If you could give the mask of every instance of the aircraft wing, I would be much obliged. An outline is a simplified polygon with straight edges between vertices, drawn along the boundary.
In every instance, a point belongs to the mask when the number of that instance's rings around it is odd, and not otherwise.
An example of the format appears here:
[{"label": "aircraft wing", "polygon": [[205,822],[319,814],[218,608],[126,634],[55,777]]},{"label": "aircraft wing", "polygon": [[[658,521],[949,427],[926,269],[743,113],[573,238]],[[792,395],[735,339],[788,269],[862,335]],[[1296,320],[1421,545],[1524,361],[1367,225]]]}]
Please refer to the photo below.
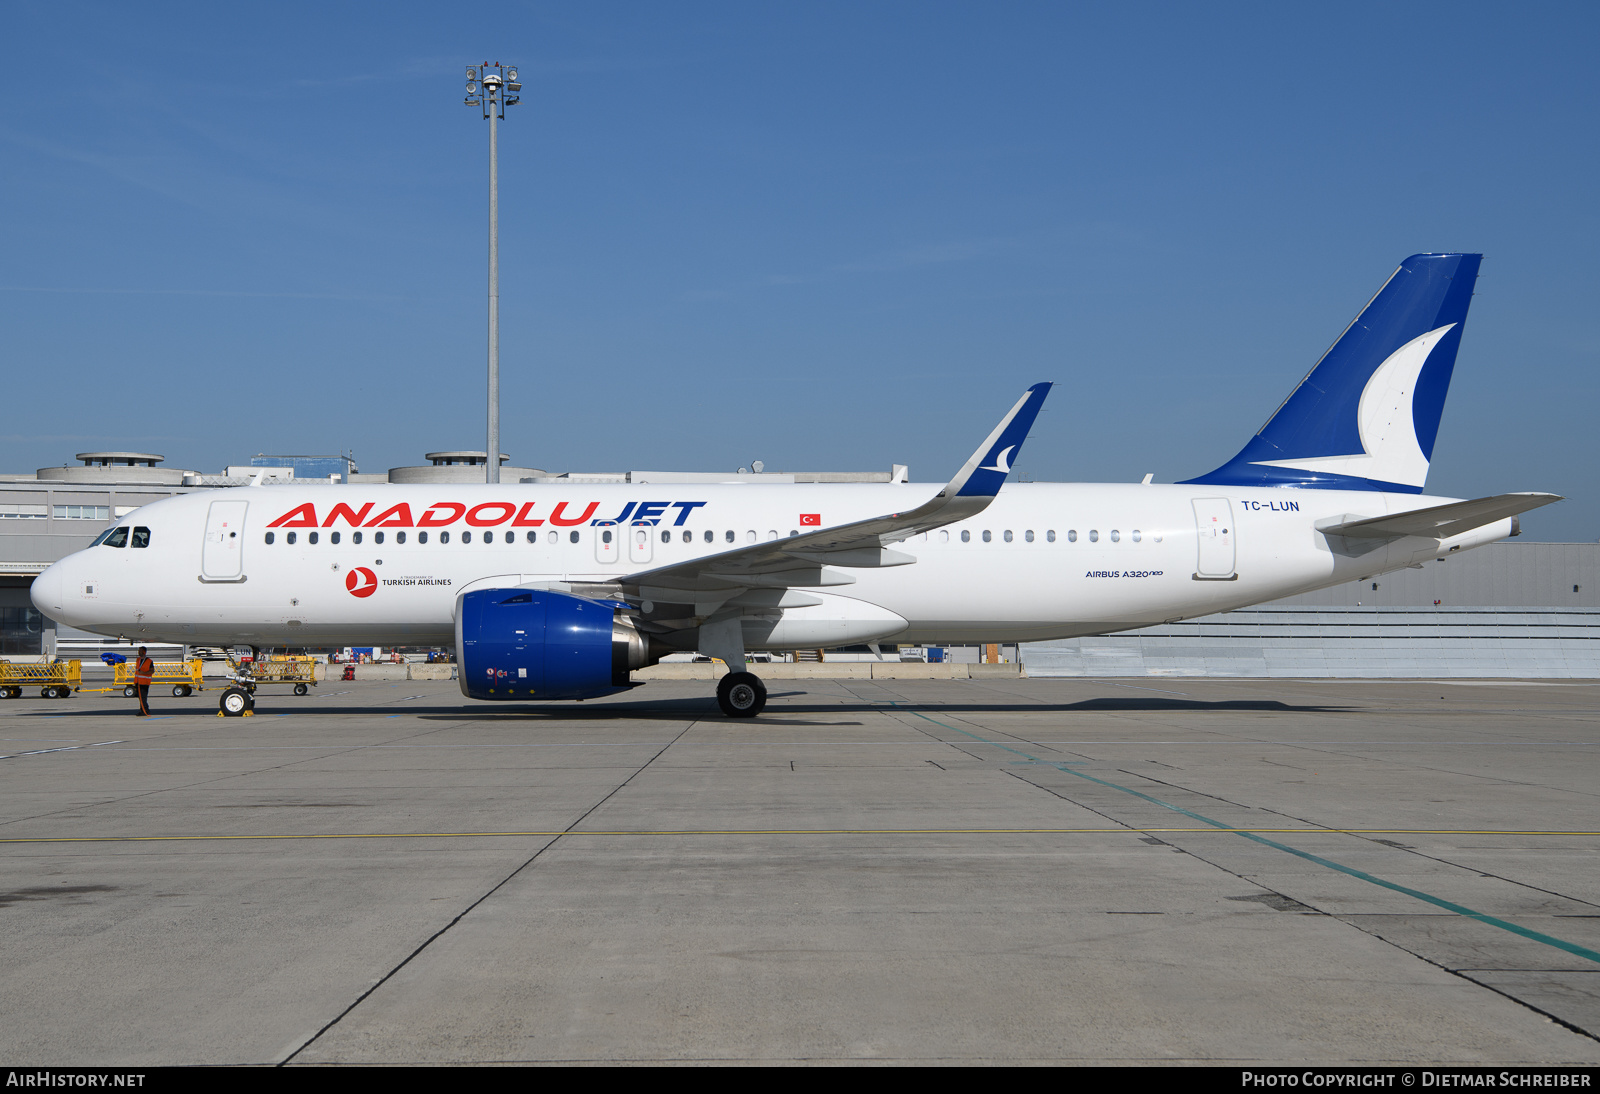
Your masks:
[{"label": "aircraft wing", "polygon": [[1442,539],[1564,499],[1556,494],[1526,492],[1501,495],[1453,503],[1401,513],[1344,522],[1318,528],[1323,534],[1366,539],[1390,539],[1403,536],[1420,536]]},{"label": "aircraft wing", "polygon": [[678,603],[711,602],[751,588],[780,589],[851,584],[855,579],[833,567],[880,567],[915,563],[914,557],[888,549],[886,545],[976,515],[988,506],[1004,482],[1052,384],[1042,383],[1030,387],[947,485],[926,502],[914,508],[724,552],[629,575],[619,581],[623,589],[644,599]]}]

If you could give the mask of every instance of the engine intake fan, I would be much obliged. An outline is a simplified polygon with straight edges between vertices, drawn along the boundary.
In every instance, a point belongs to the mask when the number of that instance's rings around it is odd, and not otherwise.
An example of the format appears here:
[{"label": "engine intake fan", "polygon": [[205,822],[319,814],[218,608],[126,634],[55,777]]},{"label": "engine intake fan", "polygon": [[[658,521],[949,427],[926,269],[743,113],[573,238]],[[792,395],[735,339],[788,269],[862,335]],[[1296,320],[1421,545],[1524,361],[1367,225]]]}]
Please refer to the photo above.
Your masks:
[{"label": "engine intake fan", "polygon": [[456,607],[456,642],[460,690],[469,698],[491,700],[583,699],[631,688],[630,670],[654,663],[661,655],[650,656],[649,642],[615,604],[558,592],[509,588],[478,590],[459,595]]}]

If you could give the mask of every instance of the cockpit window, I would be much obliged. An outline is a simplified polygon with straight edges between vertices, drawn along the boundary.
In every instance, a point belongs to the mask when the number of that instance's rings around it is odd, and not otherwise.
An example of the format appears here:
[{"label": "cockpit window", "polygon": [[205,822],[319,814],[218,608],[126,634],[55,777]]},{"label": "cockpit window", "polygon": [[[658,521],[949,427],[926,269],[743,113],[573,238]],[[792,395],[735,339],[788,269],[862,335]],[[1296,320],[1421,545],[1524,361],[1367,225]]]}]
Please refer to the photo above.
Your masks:
[{"label": "cockpit window", "polygon": [[91,547],[100,545],[105,543],[109,538],[117,529],[114,527],[106,529],[100,533],[90,545]]},{"label": "cockpit window", "polygon": [[136,526],[133,530],[130,547],[137,548],[148,548],[150,541],[150,532],[149,528]]},{"label": "cockpit window", "polygon": [[110,531],[103,541],[104,545],[123,549],[127,544],[129,530],[128,526],[121,526]]}]

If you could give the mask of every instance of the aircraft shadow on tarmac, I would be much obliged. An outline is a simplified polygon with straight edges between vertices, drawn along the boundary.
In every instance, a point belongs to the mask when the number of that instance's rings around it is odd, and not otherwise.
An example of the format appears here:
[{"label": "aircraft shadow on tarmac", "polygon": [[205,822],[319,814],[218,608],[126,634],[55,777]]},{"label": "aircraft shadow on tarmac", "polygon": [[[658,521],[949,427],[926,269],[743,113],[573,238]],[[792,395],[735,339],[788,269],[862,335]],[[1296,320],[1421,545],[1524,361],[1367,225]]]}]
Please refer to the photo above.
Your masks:
[{"label": "aircraft shadow on tarmac", "polygon": [[[711,717],[724,720],[712,696],[646,700],[572,702],[441,705],[394,701],[373,704],[327,705],[294,700],[257,706],[261,716],[288,715],[335,717],[342,715],[409,715],[429,720],[484,720],[591,721],[629,719],[678,721]],[[1159,697],[1117,697],[1096,697],[1074,703],[1000,702],[889,703],[864,700],[850,702],[786,703],[749,721],[753,724],[815,724],[807,721],[789,722],[785,716],[864,714],[898,711],[937,714],[1027,713],[1343,713],[1358,709],[1350,706],[1286,703],[1274,700],[1228,700],[1208,701]],[[186,703],[152,710],[154,717],[216,717],[215,708]],[[807,694],[803,692],[774,692],[768,698],[776,700]],[[53,709],[27,713],[48,717],[74,712]],[[134,717],[134,711],[105,711],[112,717]],[[251,720],[226,719],[246,727]]]}]

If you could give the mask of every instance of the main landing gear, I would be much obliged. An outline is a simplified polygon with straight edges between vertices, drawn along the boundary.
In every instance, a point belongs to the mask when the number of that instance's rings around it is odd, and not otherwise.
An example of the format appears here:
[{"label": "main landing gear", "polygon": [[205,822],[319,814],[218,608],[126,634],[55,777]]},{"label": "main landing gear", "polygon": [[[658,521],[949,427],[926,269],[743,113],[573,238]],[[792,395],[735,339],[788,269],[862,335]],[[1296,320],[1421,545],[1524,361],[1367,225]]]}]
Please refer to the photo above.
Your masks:
[{"label": "main landing gear", "polygon": [[755,716],[761,712],[766,703],[767,691],[761,680],[751,672],[739,671],[725,674],[718,683],[717,698],[720,707],[727,716],[738,718]]}]

